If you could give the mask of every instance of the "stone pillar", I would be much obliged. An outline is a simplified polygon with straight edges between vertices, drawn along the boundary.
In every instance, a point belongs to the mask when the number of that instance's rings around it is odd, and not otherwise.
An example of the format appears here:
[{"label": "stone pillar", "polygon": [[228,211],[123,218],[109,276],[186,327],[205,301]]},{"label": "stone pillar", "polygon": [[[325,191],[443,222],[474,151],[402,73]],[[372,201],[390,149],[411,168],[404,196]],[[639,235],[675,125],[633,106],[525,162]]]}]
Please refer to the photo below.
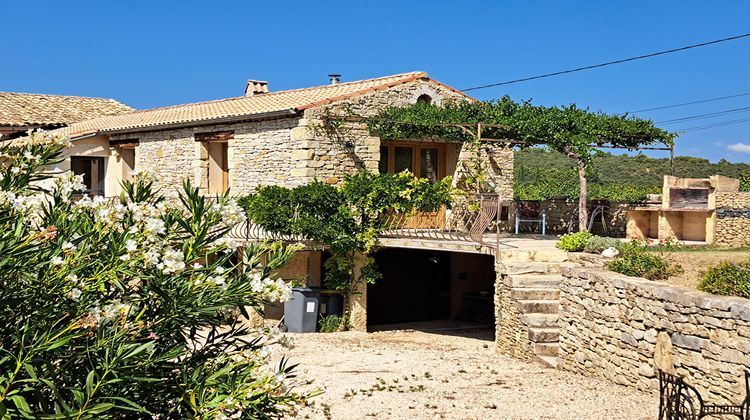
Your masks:
[{"label": "stone pillar", "polygon": [[362,270],[366,263],[366,257],[360,254],[357,254],[353,271],[354,280],[351,293],[349,297],[347,310],[349,314],[349,321],[351,330],[367,332],[367,285],[364,281],[360,280]]}]

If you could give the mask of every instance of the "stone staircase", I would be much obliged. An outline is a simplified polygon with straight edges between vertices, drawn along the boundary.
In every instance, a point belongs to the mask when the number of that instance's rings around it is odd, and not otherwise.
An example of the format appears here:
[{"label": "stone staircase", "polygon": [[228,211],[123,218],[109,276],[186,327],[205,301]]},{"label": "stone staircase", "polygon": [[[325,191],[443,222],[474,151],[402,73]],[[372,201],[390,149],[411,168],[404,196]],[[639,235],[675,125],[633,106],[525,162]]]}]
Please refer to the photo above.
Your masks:
[{"label": "stone staircase", "polygon": [[540,255],[518,256],[501,261],[504,271],[504,284],[509,290],[511,299],[516,305],[521,331],[528,334],[528,340],[534,359],[549,367],[557,368],[558,362],[560,327],[559,323],[560,293],[560,285],[562,278],[560,271],[560,266],[573,265],[577,264],[567,262],[567,253],[557,250],[558,252],[547,251]]}]

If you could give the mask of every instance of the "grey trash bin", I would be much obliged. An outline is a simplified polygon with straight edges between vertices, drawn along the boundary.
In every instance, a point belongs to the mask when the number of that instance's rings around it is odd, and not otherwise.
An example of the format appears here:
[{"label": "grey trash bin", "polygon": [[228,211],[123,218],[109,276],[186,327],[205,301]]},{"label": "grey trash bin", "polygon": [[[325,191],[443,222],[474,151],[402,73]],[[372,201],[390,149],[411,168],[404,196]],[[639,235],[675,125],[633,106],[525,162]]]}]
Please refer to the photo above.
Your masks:
[{"label": "grey trash bin", "polygon": [[303,333],[316,331],[319,308],[320,289],[308,288],[292,288],[292,298],[284,303],[284,323],[288,332]]}]

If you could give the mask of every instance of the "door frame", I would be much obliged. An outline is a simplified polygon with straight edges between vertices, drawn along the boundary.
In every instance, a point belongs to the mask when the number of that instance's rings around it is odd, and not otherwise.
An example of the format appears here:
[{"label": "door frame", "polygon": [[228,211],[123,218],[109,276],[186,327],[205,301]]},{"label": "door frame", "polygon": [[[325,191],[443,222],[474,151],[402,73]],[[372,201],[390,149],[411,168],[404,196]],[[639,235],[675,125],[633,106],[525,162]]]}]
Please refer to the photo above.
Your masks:
[{"label": "door frame", "polygon": [[[388,152],[387,173],[394,173],[395,165],[395,147],[409,147],[413,149],[412,158],[412,165],[411,172],[416,177],[420,177],[419,170],[421,167],[421,149],[437,149],[437,181],[446,177],[446,165],[447,161],[446,150],[447,147],[445,143],[409,142],[410,141],[389,141],[381,143],[380,147],[388,147]],[[382,151],[381,156],[382,159]]]}]

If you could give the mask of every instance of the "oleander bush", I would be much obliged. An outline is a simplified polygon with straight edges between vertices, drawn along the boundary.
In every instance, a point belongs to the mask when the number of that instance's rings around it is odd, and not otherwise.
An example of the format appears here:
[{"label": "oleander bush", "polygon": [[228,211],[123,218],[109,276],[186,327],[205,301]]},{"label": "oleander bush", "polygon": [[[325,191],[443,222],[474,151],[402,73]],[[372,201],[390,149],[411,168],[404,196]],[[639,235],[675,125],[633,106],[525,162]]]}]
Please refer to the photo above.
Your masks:
[{"label": "oleander bush", "polygon": [[666,256],[673,251],[669,250],[669,245],[662,245],[658,250],[649,250],[648,243],[639,241],[630,241],[632,242],[622,243],[617,247],[619,254],[617,258],[607,263],[606,267],[613,271],[630,276],[639,277],[643,277],[650,280],[665,280],[682,272],[682,267],[678,265],[670,263]]},{"label": "oleander bush", "polygon": [[118,199],[90,198],[73,199],[73,192],[84,188],[81,177],[66,173],[53,179],[46,169],[60,161],[67,139],[36,133],[26,145],[2,146],[0,166],[0,409],[0,418],[86,419],[103,418],[264,418],[292,415],[306,397],[294,390],[294,369],[284,360],[276,366],[270,363],[270,350],[289,341],[276,331],[252,331],[237,319],[248,307],[260,309],[264,302],[286,300],[291,292],[287,284],[274,275],[290,259],[297,248],[274,243],[258,244],[238,252],[238,244],[226,236],[231,227],[245,219],[244,211],[226,195],[208,201],[190,183],[185,183],[176,202],[169,202],[153,191],[152,179],[143,173],[123,185],[124,192]]},{"label": "oleander bush", "polygon": [[581,232],[568,233],[560,236],[555,246],[560,249],[571,252],[579,252],[583,251],[589,242],[594,236],[594,235],[587,231],[579,231]]},{"label": "oleander bush", "polygon": [[718,264],[708,268],[707,272],[702,277],[698,285],[698,289],[709,293],[738,296],[746,298],[750,298],[750,260],[738,263],[723,261]]}]

